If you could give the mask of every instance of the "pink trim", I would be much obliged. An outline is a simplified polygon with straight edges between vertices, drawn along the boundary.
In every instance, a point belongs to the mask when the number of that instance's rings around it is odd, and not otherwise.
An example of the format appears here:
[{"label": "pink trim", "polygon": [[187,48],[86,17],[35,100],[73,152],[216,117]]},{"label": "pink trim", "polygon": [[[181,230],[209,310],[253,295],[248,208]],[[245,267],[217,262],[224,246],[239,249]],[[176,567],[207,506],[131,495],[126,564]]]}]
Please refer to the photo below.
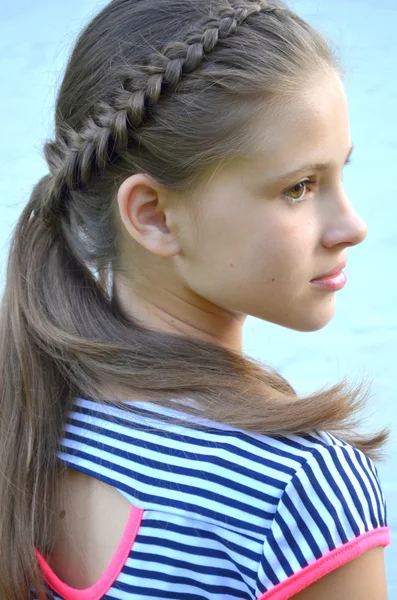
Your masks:
[{"label": "pink trim", "polygon": [[128,557],[137,535],[143,515],[145,510],[132,506],[126,528],[119,545],[114,555],[105,571],[101,577],[93,586],[83,589],[75,589],[62,582],[52,570],[36,548],[36,553],[44,578],[48,585],[65,600],[100,600],[109,590],[118,577]]},{"label": "pink trim", "polygon": [[367,550],[379,546],[385,547],[391,543],[390,530],[388,527],[382,527],[365,533],[351,541],[325,555],[312,564],[280,583],[270,590],[261,595],[257,600],[287,600],[308,586],[337,568],[356,558]]}]

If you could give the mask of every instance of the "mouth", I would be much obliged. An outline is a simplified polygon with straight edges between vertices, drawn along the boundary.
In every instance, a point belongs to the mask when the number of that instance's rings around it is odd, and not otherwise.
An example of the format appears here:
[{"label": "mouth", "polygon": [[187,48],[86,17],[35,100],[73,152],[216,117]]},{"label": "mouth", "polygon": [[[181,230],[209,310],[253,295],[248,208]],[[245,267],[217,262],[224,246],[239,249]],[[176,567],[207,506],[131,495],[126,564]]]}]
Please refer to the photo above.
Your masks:
[{"label": "mouth", "polygon": [[326,279],[331,278],[336,275],[339,275],[343,270],[346,266],[347,262],[345,259],[344,261],[342,261],[335,267],[332,270],[325,274],[311,280],[311,283],[318,281],[320,281]]},{"label": "mouth", "polygon": [[343,270],[346,265],[346,259],[342,262],[341,262],[329,272],[323,275],[318,278],[313,279],[310,283],[314,286],[330,292],[338,291],[344,288],[346,284],[347,280],[346,276]]}]

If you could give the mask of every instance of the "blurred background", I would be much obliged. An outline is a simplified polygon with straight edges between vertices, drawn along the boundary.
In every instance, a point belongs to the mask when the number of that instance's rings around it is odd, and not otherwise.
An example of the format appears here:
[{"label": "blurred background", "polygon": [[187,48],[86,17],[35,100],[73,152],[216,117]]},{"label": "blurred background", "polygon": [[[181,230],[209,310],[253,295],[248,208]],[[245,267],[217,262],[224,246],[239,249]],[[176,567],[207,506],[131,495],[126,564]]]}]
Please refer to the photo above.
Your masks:
[{"label": "blurred background", "polygon": [[[364,428],[369,429],[390,425],[393,431],[384,462],[377,465],[388,503],[388,518],[394,541],[386,550],[390,600],[397,600],[397,365],[397,206],[395,173],[397,168],[397,34],[397,0],[332,0],[294,0],[290,5],[333,40],[346,71],[346,86],[350,107],[352,138],[355,148],[351,164],[345,169],[345,187],[354,205],[368,223],[370,233],[364,244],[350,250],[347,270],[348,286],[337,295],[337,313],[332,322],[320,332],[299,334],[249,317],[245,327],[245,352],[270,363],[289,379],[299,393],[305,393],[334,382],[347,374],[354,378],[366,377],[372,380],[372,400]],[[5,263],[11,231],[36,181],[48,172],[42,151],[43,142],[53,134],[53,108],[56,94],[71,48],[82,26],[108,2],[91,0],[34,0],[15,0],[2,4],[0,27],[0,66],[1,84],[0,107],[2,134],[0,148],[0,248],[1,256],[0,287],[4,284]]]}]

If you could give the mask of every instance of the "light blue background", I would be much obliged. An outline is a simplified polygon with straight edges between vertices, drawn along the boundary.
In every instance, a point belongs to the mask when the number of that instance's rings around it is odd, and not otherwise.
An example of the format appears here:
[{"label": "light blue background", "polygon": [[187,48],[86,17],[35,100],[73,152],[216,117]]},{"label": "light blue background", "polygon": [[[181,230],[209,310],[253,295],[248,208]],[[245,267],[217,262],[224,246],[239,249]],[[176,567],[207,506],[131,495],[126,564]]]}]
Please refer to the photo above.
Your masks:
[{"label": "light blue background", "polygon": [[[348,286],[338,294],[337,313],[332,323],[318,333],[297,333],[249,318],[245,330],[245,351],[274,365],[303,393],[333,382],[348,373],[358,377],[363,374],[373,379],[373,396],[367,427],[391,425],[395,433],[397,422],[396,400],[397,372],[397,284],[396,275],[397,253],[397,192],[396,181],[397,157],[397,0],[332,0],[297,0],[291,4],[297,11],[330,36],[339,48],[347,73],[346,87],[350,104],[352,133],[355,150],[352,164],[345,169],[345,184],[352,201],[369,225],[369,235],[365,243],[349,252]],[[52,136],[54,99],[70,48],[85,23],[107,2],[90,0],[34,0],[15,0],[2,4],[0,29],[0,62],[1,84],[0,107],[2,134],[0,148],[0,234],[2,253],[2,277],[11,229],[37,180],[48,172],[42,153],[44,139]],[[393,535],[397,540],[397,441],[393,432],[386,462],[378,467],[388,502],[389,522]],[[394,542],[386,551],[390,600],[397,600],[397,548]]]}]

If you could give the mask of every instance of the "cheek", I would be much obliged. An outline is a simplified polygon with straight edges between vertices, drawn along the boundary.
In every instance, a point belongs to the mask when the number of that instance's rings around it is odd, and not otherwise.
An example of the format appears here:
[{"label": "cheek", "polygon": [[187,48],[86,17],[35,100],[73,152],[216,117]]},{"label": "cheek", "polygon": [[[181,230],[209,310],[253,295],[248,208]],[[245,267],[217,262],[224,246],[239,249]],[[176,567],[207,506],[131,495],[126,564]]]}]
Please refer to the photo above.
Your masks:
[{"label": "cheek", "polygon": [[307,262],[310,245],[311,234],[307,231],[302,233],[302,228],[295,224],[281,223],[273,220],[270,227],[268,226],[264,229],[260,236],[252,236],[247,246],[245,259],[241,265],[243,269],[248,265],[252,265],[264,275],[268,277],[277,278],[278,281],[288,281],[294,278]]},{"label": "cheek", "polygon": [[185,241],[185,252],[183,276],[192,289],[208,298],[233,297],[248,294],[252,296],[266,293],[267,285],[271,286],[272,291],[282,293],[289,286],[295,288],[301,279],[305,279],[310,267],[310,258],[313,252],[314,223],[300,206],[297,211],[278,205],[264,205],[262,212],[258,211],[257,203],[251,210],[248,200],[245,205],[241,206],[225,220],[224,213],[205,218],[199,229],[191,230]]},{"label": "cheek", "polygon": [[287,265],[293,265],[289,268],[300,269],[300,267],[305,268],[310,262],[316,246],[317,232],[315,221],[311,219],[295,219],[294,222],[279,224],[279,227],[274,227],[272,237],[273,244],[271,250],[275,259],[279,262],[283,261]]},{"label": "cheek", "polygon": [[285,285],[293,275],[302,259],[301,254],[297,257],[297,251],[299,244],[298,233],[291,230],[270,228],[266,226],[260,227],[257,222],[255,227],[244,227],[240,226],[234,230],[217,231],[203,239],[197,248],[195,259],[192,264],[195,268],[191,272],[195,278],[195,283],[204,291],[214,299],[216,293],[218,302],[221,298],[231,301],[247,296],[263,295],[268,285],[274,288]]},{"label": "cheek", "polygon": [[247,275],[255,268],[256,257],[263,256],[263,247],[258,245],[258,239],[252,239],[252,233],[246,222],[235,215],[227,220],[220,215],[212,216],[213,218],[205,219],[206,223],[201,223],[200,230],[193,232],[189,231],[188,239],[184,240],[183,273],[184,279],[195,292],[209,299],[220,301],[219,296],[225,296],[232,293],[233,287],[239,286],[242,279],[246,280]]}]

